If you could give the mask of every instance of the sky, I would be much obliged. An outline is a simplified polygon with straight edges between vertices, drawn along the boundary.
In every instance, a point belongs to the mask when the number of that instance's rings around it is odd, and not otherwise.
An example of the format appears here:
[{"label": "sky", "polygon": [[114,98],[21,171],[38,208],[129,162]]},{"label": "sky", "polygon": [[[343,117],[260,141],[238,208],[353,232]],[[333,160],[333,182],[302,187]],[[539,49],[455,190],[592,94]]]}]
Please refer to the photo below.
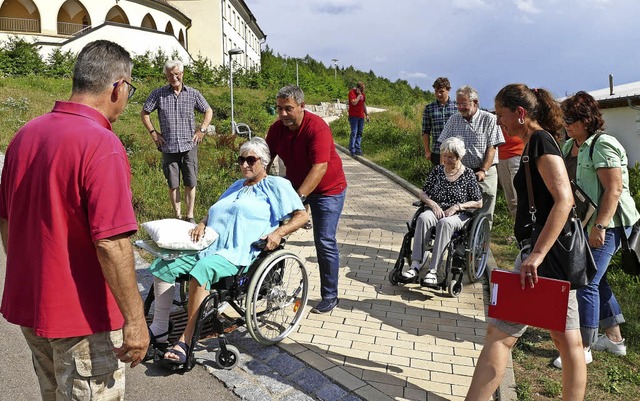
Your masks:
[{"label": "sky", "polygon": [[582,90],[589,91],[609,87],[608,75],[613,73],[615,85],[640,81],[640,1],[636,0],[300,0],[245,0],[267,38],[265,44],[282,56],[302,58],[308,55],[330,67],[335,58],[340,68],[350,66],[366,72],[371,71],[392,81],[402,79],[425,90],[432,90],[433,81],[440,76],[449,77],[453,91],[462,85],[472,85],[479,93],[481,107],[492,109],[494,96],[506,84],[517,82],[548,89],[558,98]]}]

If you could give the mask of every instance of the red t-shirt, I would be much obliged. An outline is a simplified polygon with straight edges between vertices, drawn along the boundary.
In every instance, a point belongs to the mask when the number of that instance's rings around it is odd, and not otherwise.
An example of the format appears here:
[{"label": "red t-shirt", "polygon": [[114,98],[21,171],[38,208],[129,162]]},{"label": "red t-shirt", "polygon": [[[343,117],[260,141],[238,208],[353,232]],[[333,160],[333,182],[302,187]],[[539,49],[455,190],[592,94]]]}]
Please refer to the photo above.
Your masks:
[{"label": "red t-shirt", "polygon": [[18,131],[7,149],[0,187],[0,217],[8,221],[8,242],[5,287],[0,311],[9,322],[34,329],[36,335],[48,338],[66,338],[119,329],[124,325],[123,317],[104,278],[93,241],[137,231],[137,225],[133,209],[130,185],[131,171],[123,145],[112,131],[110,122],[97,110],[79,103],[57,102],[52,112],[31,121]]},{"label": "red t-shirt", "polygon": [[303,182],[311,169],[312,165],[328,162],[328,168],[320,182],[312,193],[326,195],[335,195],[343,192],[347,184],[342,166],[342,162],[336,151],[331,131],[326,122],[318,116],[305,110],[303,120],[298,130],[290,130],[279,119],[270,127],[266,139],[272,157],[279,156],[287,167],[287,177],[292,183],[293,187],[297,190]]},{"label": "red t-shirt", "polygon": [[520,138],[516,136],[511,136],[505,133],[504,137],[506,142],[498,147],[499,159],[502,160],[508,159],[512,157],[522,155],[524,144]]},{"label": "red t-shirt", "polygon": [[356,99],[358,95],[355,88],[350,90],[348,96],[349,100],[348,105],[348,115],[352,117],[365,118],[364,106],[366,98],[364,93],[362,93],[362,99],[355,105],[351,102]]}]

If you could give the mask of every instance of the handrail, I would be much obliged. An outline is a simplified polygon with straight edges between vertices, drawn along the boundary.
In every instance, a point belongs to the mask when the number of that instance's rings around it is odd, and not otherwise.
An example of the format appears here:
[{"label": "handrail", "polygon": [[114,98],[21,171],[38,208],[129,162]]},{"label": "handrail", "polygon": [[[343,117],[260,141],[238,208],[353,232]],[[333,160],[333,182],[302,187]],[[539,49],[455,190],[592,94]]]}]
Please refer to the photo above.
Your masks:
[{"label": "handrail", "polygon": [[40,21],[37,19],[17,18],[5,17],[0,17],[0,31],[30,32],[40,32]]}]

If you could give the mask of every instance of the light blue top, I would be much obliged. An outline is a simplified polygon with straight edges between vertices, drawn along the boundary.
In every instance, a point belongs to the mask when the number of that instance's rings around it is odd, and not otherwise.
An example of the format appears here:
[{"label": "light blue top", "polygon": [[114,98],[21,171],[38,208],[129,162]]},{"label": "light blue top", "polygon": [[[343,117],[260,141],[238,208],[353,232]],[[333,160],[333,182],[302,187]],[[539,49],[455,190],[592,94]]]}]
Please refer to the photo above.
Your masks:
[{"label": "light blue top", "polygon": [[[602,194],[602,186],[597,175],[597,170],[601,168],[620,168],[622,176],[622,183],[623,187],[619,202],[619,207],[622,222],[618,220],[617,213],[606,227],[632,226],[640,217],[629,189],[628,159],[623,147],[615,137],[603,133],[596,141],[591,159],[589,155],[591,145],[596,135],[590,135],[580,146],[577,158],[576,177],[576,184],[598,205]],[[565,143],[561,152],[566,157],[574,145],[574,140],[569,138]],[[594,213],[587,227],[589,229],[596,223],[597,213]]]},{"label": "light blue top", "polygon": [[200,252],[200,258],[216,254],[220,255],[236,266],[248,266],[255,257],[259,254],[260,250],[251,246],[251,244],[274,230],[279,226],[279,222],[297,210],[305,210],[302,202],[289,181],[281,177],[268,176],[256,184],[249,186],[242,186],[246,179],[241,179],[235,182],[224,192],[216,203],[209,208],[207,227],[216,231],[220,236],[212,245]]}]

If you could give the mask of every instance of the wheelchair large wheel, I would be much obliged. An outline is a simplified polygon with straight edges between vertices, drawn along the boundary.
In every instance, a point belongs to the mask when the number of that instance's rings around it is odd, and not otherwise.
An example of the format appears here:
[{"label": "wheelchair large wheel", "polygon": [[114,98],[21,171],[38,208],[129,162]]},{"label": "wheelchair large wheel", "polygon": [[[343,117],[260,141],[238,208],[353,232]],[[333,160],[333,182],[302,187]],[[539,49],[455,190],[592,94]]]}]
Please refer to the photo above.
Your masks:
[{"label": "wheelchair large wheel", "polygon": [[490,238],[490,229],[488,216],[483,214],[476,217],[473,222],[468,235],[466,268],[469,279],[473,283],[482,277],[485,271],[488,257]]},{"label": "wheelchair large wheel", "polygon": [[255,340],[264,345],[275,344],[283,339],[296,328],[302,317],[308,298],[308,276],[305,266],[299,257],[286,250],[278,250],[267,256],[258,267],[252,278],[247,291],[245,316],[247,327],[251,335]]}]

